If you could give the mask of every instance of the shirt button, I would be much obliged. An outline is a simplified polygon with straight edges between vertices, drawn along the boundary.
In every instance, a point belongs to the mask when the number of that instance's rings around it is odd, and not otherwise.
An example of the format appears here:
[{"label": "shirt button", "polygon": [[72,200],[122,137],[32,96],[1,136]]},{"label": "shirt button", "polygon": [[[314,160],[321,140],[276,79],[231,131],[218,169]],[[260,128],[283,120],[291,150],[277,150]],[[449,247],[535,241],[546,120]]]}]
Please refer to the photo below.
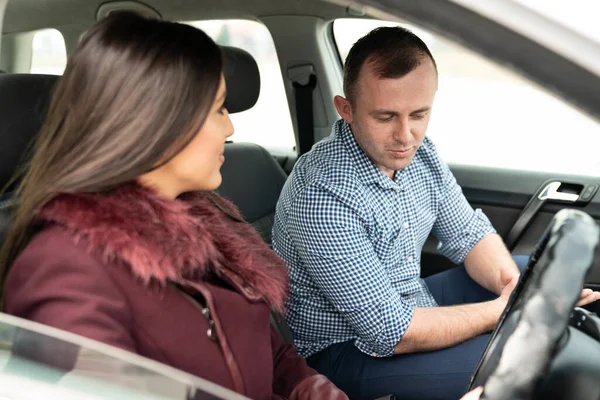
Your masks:
[{"label": "shirt button", "polygon": [[408,229],[409,225],[408,221],[407,223],[406,221],[403,225],[404,230],[405,229]]},{"label": "shirt button", "polygon": [[411,255],[407,260],[409,263],[412,262],[413,262],[413,258]]}]

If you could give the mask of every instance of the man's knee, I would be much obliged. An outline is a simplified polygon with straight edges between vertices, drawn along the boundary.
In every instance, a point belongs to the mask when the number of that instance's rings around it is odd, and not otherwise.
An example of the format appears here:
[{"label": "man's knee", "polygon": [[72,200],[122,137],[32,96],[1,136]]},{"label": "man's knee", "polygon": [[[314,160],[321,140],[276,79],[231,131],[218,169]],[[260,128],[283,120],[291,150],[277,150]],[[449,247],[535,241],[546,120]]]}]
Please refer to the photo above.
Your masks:
[{"label": "man's knee", "polygon": [[488,334],[479,336],[452,347],[432,352],[411,354],[386,358],[375,358],[365,355],[353,346],[347,346],[342,362],[336,363],[337,367],[333,381],[342,390],[348,394],[351,399],[374,399],[389,394],[393,394],[402,399],[423,399],[430,398],[456,400],[462,396],[466,390],[470,378],[490,338]]}]

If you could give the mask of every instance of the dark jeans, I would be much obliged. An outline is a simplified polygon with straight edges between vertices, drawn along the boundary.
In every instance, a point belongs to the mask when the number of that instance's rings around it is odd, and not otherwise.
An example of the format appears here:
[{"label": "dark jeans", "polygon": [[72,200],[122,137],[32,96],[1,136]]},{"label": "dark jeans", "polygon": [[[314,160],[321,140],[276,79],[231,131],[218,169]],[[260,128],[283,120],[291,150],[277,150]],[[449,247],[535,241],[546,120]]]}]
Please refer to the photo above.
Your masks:
[{"label": "dark jeans", "polygon": [[[363,353],[354,346],[352,341],[336,344],[307,358],[309,365],[330,379],[352,399],[361,399],[372,400],[385,395],[393,394],[399,399],[447,399],[458,400],[465,392],[470,378],[488,342],[490,335],[485,334],[450,348],[432,352],[401,355],[385,358],[375,358]],[[461,266],[424,279],[437,303],[441,306],[488,301],[497,296],[478,285],[467,274],[465,268]],[[528,258],[524,256],[513,257],[523,272]]]}]

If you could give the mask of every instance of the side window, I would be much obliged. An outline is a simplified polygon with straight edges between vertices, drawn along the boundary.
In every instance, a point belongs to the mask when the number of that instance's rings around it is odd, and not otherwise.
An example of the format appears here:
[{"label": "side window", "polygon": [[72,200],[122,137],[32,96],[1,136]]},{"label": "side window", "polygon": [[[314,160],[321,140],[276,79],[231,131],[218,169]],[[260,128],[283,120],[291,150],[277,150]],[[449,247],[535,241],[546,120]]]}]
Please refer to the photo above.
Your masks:
[{"label": "side window", "polygon": [[295,145],[294,133],[289,110],[282,75],[273,40],[266,26],[256,21],[242,20],[212,20],[209,21],[186,22],[203,30],[219,44],[241,48],[249,52],[254,58],[258,64],[261,81],[261,89],[259,99],[254,107],[244,112],[232,114],[231,118],[235,128],[235,132],[231,139],[236,142],[251,142],[256,143],[275,152],[292,152]]},{"label": "side window", "polygon": [[32,44],[31,63],[30,73],[45,74],[62,75],[67,62],[67,55],[64,40],[62,35],[57,29],[46,29],[35,32],[33,36]]},{"label": "side window", "polygon": [[[449,163],[534,171],[600,176],[600,159],[597,152],[600,147],[600,124],[564,101],[510,70],[450,41],[413,26],[401,24],[415,33],[428,45],[438,65],[439,77],[439,86],[427,135],[434,141],[445,161]],[[394,26],[398,23],[368,20],[342,19],[334,21],[334,34],[340,55],[344,60],[353,43],[371,30],[379,26]]]}]

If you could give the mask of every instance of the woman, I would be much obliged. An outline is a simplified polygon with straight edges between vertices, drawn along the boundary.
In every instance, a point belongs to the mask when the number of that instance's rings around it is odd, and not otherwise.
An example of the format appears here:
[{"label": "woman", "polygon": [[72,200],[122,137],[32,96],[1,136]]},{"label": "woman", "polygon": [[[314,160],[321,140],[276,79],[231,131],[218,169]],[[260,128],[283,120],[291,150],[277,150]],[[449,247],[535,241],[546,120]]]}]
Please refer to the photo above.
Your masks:
[{"label": "woman", "polygon": [[146,356],[232,389],[253,399],[346,399],[345,395],[324,377],[311,370],[290,345],[286,345],[270,325],[270,310],[283,311],[288,277],[283,263],[271,252],[251,226],[243,222],[234,206],[211,192],[221,184],[224,143],[234,130],[224,105],[226,93],[219,47],[201,31],[186,25],[145,19],[130,13],[114,13],[91,28],[81,40],[55,90],[46,121],[41,130],[29,166],[18,191],[19,204],[13,219],[13,231],[1,253],[5,312],[66,330]]}]

